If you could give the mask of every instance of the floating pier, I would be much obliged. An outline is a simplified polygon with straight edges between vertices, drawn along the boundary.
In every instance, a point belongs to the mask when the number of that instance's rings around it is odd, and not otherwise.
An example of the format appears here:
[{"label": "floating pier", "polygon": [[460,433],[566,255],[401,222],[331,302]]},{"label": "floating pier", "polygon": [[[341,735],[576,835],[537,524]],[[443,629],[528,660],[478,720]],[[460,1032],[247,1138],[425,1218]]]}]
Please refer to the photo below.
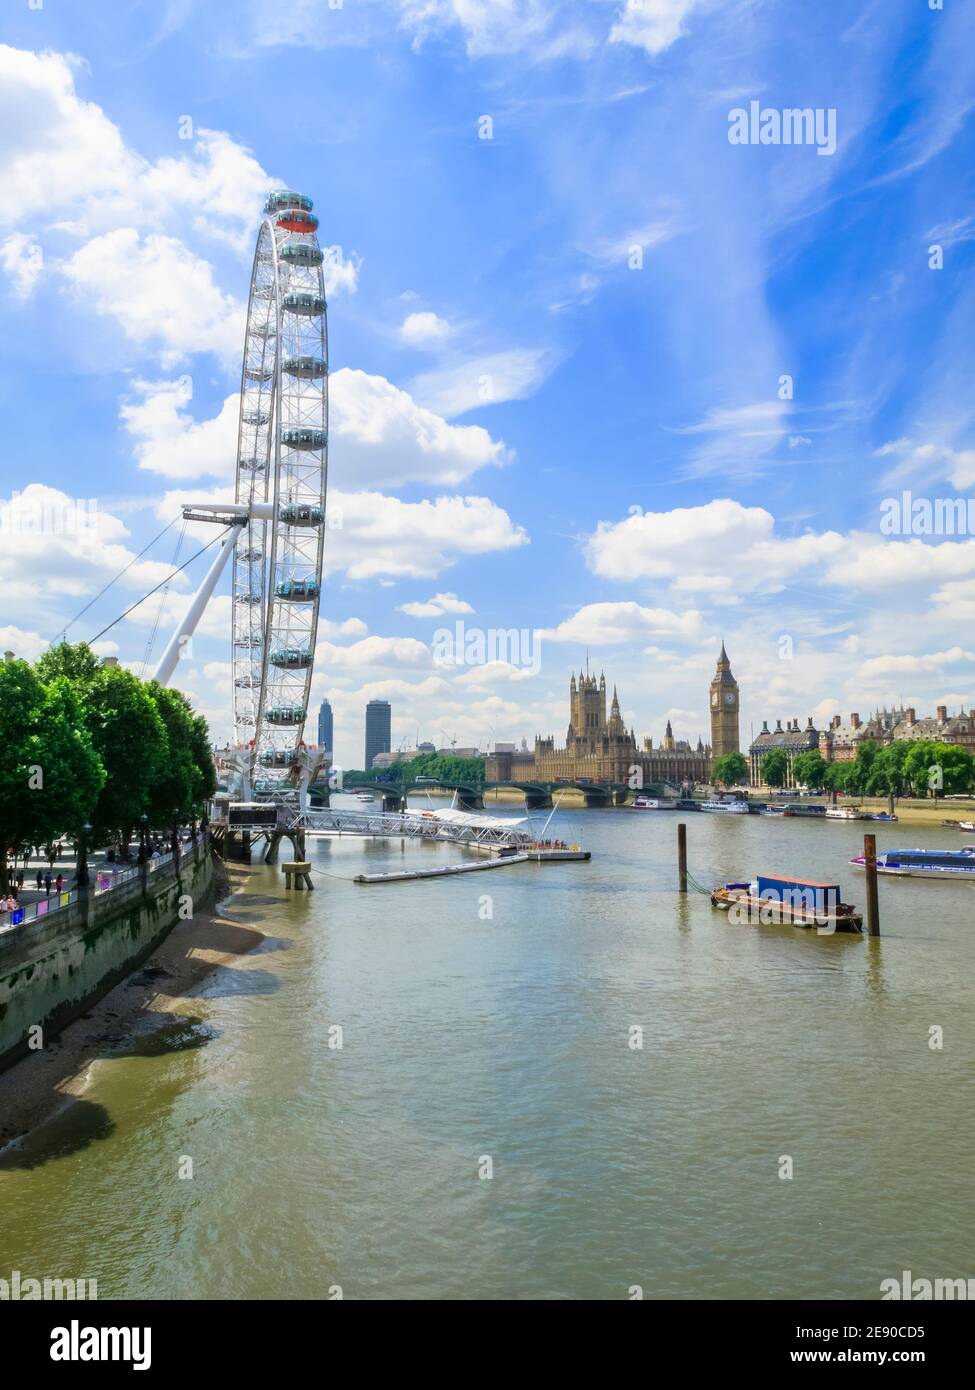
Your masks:
[{"label": "floating pier", "polygon": [[560,849],[548,848],[535,848],[516,853],[494,853],[491,857],[476,862],[409,870],[403,869],[371,874],[358,874],[354,876],[353,882],[365,884],[412,881],[423,879],[446,878],[468,873],[499,868],[510,864],[532,862],[588,861],[591,857],[590,851],[573,848]]},{"label": "floating pier", "polygon": [[510,863],[526,861],[527,857],[524,853],[495,857],[471,863],[465,863],[439,867],[410,870],[404,869],[372,874],[356,874],[352,880],[356,883],[378,883],[449,877],[462,874],[499,868]]},{"label": "floating pier", "polygon": [[566,848],[541,848],[528,850],[523,857],[532,862],[590,861],[592,852],[574,847]]}]

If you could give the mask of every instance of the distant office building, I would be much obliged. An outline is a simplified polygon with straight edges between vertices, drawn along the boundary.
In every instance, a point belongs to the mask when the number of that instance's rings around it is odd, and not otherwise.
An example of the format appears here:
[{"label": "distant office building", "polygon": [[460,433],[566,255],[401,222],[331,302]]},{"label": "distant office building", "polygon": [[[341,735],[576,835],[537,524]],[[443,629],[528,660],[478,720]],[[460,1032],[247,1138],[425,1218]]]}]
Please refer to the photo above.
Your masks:
[{"label": "distant office building", "polygon": [[423,755],[437,753],[433,743],[420,743],[417,748],[396,750],[374,754],[371,767],[385,769],[399,763],[408,763]]},{"label": "distant office building", "polygon": [[377,770],[386,770],[403,761],[399,752],[393,751],[383,753],[378,753],[374,755],[371,765],[372,769]]},{"label": "distant office building", "polygon": [[387,700],[370,700],[366,706],[364,767],[369,770],[373,765],[373,760],[377,754],[386,754],[390,752],[391,744],[391,706]]},{"label": "distant office building", "polygon": [[318,718],[318,746],[334,752],[333,735],[333,714],[330,702],[324,698],[320,706]]}]

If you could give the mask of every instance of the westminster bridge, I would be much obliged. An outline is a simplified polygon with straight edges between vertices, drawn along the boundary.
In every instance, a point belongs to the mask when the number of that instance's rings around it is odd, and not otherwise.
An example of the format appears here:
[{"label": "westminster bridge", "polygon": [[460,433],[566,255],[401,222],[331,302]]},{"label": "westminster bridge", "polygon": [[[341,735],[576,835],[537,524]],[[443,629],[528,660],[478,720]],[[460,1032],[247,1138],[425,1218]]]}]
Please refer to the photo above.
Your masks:
[{"label": "westminster bridge", "polygon": [[681,789],[668,783],[658,783],[635,789],[625,782],[599,782],[586,779],[550,781],[536,780],[489,781],[482,784],[468,783],[430,777],[418,782],[407,782],[400,780],[343,780],[341,787],[315,783],[309,790],[311,807],[328,808],[332,794],[369,793],[381,798],[383,811],[400,811],[406,807],[408,795],[419,795],[428,790],[454,793],[458,807],[471,810],[483,809],[485,795],[493,791],[517,791],[524,795],[526,807],[530,810],[550,808],[555,804],[553,798],[566,791],[581,794],[587,809],[628,805],[638,796],[681,796]]}]

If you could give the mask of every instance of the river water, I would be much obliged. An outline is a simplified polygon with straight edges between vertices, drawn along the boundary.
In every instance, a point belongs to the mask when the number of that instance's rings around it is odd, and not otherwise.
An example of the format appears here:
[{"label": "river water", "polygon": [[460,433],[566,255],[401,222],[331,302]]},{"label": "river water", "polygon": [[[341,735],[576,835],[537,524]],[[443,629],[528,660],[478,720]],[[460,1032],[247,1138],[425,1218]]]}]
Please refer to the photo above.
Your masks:
[{"label": "river water", "polygon": [[[560,811],[549,832],[592,848],[590,864],[520,865],[453,879],[360,887],[354,872],[457,861],[463,852],[446,846],[311,841],[316,892],[285,895],[280,871],[257,864],[228,910],[268,935],[262,948],[208,978],[193,1003],[198,1019],[99,1056],[85,1098],[0,1167],[0,1275],[97,1277],[100,1297],[345,1298],[627,1298],[636,1284],[647,1298],[877,1298],[883,1278],[975,1276],[972,1164],[975,929],[972,886],[881,881],[882,940],[732,924],[702,896],[676,894],[676,816],[664,812]],[[846,862],[862,843],[862,824],[688,816],[689,866],[701,884],[776,870],[841,881],[846,899],[863,905],[863,880]],[[961,845],[965,838],[950,830],[876,826],[879,845]],[[943,1029],[943,1047],[930,1047],[931,1028]]]}]

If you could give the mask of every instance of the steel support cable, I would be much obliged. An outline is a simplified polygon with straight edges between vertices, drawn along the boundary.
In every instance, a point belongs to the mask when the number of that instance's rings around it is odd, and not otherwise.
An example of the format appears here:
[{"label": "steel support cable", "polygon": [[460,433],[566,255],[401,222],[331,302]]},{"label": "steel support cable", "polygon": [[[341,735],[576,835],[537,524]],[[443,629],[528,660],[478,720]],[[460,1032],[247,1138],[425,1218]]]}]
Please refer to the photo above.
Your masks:
[{"label": "steel support cable", "polygon": [[214,545],[217,541],[222,539],[235,529],[238,523],[227,527],[180,566],[169,574],[166,578],[150,590],[87,642],[89,646],[97,641],[127,616],[131,612],[165,585],[169,583],[173,578]]},{"label": "steel support cable", "polygon": [[[151,657],[154,644],[162,618],[168,593],[168,582],[160,594],[160,601],[147,642],[139,678],[144,679]],[[175,565],[179,557],[186,534],[188,521],[184,518],[170,564]]]},{"label": "steel support cable", "polygon": [[59,635],[62,640],[66,637],[66,633],[115,583],[165,535],[180,518],[178,513],[142,550],[111,580],[103,588],[93,599],[89,601],[62,630]]}]

